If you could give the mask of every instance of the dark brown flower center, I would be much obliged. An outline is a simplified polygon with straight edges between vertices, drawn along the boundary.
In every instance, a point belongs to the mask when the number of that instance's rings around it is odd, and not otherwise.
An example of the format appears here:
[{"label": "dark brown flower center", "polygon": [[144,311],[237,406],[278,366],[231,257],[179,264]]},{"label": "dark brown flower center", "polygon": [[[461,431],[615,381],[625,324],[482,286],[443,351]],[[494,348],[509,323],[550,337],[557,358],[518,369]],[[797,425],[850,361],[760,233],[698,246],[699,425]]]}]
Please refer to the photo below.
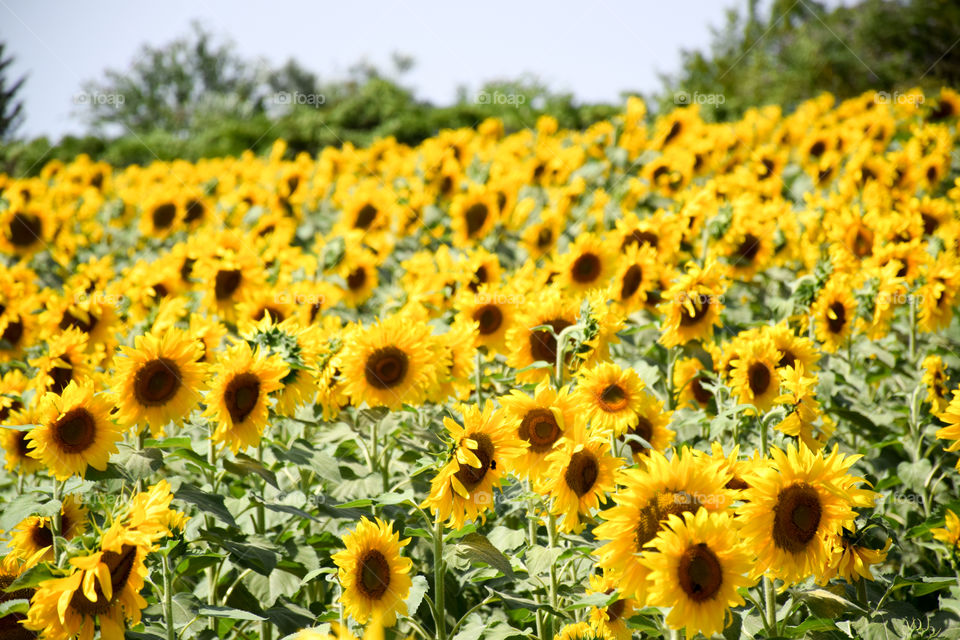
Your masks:
[{"label": "dark brown flower center", "polygon": [[754,362],[749,366],[747,374],[748,382],[750,389],[755,396],[760,396],[768,390],[771,380],[771,373],[767,366],[761,362]]},{"label": "dark brown flower center", "polygon": [[78,329],[84,333],[89,334],[96,326],[98,322],[98,317],[91,312],[87,313],[88,319],[83,319],[75,315],[68,308],[64,313],[58,326],[62,331],[72,327]]},{"label": "dark brown flower center", "polygon": [[0,340],[4,341],[10,344],[11,346],[16,347],[20,341],[23,335],[23,324],[21,319],[18,316],[16,320],[11,319],[0,336]]},{"label": "dark brown flower center", "polygon": [[630,266],[624,274],[621,283],[620,299],[625,300],[631,298],[638,290],[642,282],[643,274],[641,267],[635,264]]},{"label": "dark brown flower center", "polygon": [[190,223],[203,218],[207,209],[201,200],[189,200],[186,204],[185,211],[184,222],[189,224]]},{"label": "dark brown flower center", "polygon": [[362,266],[350,272],[346,279],[348,287],[351,291],[357,291],[362,289],[367,279],[366,271]]},{"label": "dark brown flower center", "polygon": [[137,371],[134,378],[134,393],[137,400],[140,405],[149,407],[165,405],[174,397],[182,385],[181,373],[176,363],[168,358],[159,358],[148,362]]},{"label": "dark brown flower center", "polygon": [[605,387],[598,397],[598,404],[603,411],[610,413],[618,412],[626,408],[628,401],[626,392],[619,384],[614,383]]},{"label": "dark brown flower center", "polygon": [[701,506],[700,501],[694,496],[684,491],[663,491],[656,494],[640,512],[635,534],[636,550],[641,553],[644,548],[656,535],[664,521],[672,514],[680,516],[686,512],[696,512]]},{"label": "dark brown flower center", "polygon": [[257,405],[260,395],[260,380],[257,375],[251,372],[246,372],[234,376],[228,384],[224,393],[224,403],[234,423],[242,423],[253,411]]},{"label": "dark brown flower center", "polygon": [[29,213],[18,212],[12,217],[9,227],[9,239],[12,244],[18,247],[27,247],[39,241],[42,230],[42,224],[39,217]]},{"label": "dark brown flower center", "polygon": [[467,230],[467,235],[472,236],[482,229],[488,217],[489,213],[487,205],[481,202],[471,205],[464,214]]},{"label": "dark brown flower center", "polygon": [[544,227],[539,230],[536,241],[537,248],[543,250],[547,248],[552,244],[553,238],[553,231],[549,228]]},{"label": "dark brown flower center", "polygon": [[692,305],[694,310],[693,315],[690,314],[685,299],[681,305],[680,314],[680,325],[686,327],[694,326],[701,322],[709,312],[710,304],[709,296],[701,294],[695,294],[688,299]]},{"label": "dark brown flower center", "polygon": [[827,314],[827,322],[830,333],[839,334],[844,328],[846,321],[846,310],[843,304],[839,301],[835,301],[829,306],[830,314]]},{"label": "dark brown flower center", "polygon": [[625,237],[620,247],[624,251],[633,245],[637,245],[638,247],[649,246],[656,248],[658,247],[659,239],[657,235],[653,232],[636,229]]},{"label": "dark brown flower center", "polygon": [[568,486],[579,498],[591,491],[599,475],[599,464],[594,454],[586,450],[582,450],[573,454],[563,478]]},{"label": "dark brown flower center", "polygon": [[368,550],[358,565],[356,583],[359,590],[369,599],[378,600],[386,593],[390,583],[390,569],[389,564],[384,555],[379,550]]},{"label": "dark brown flower center", "polygon": [[535,408],[528,412],[521,422],[518,432],[519,437],[529,443],[529,449],[536,453],[545,453],[550,451],[562,434],[561,430],[551,410],[546,408]]},{"label": "dark brown flower center", "polygon": [[409,360],[407,354],[395,346],[388,346],[376,350],[369,356],[365,365],[365,378],[368,384],[377,389],[387,389],[392,388],[402,383],[406,377],[409,366]]},{"label": "dark brown flower center", "polygon": [[778,547],[794,554],[801,553],[816,535],[822,516],[822,506],[819,495],[812,486],[804,482],[797,482],[779,492],[775,509],[773,532],[773,540]]},{"label": "dark brown flower center", "polygon": [[[0,616],[0,637],[4,640],[30,640],[36,637],[35,633],[24,628],[20,623],[26,619],[25,614],[17,613]],[[23,589],[8,593],[4,590],[12,584],[15,576],[4,574],[0,576],[0,605],[10,600],[31,599],[34,593],[34,589]]]},{"label": "dark brown flower center", "polygon": [[99,579],[94,581],[94,588],[97,598],[95,602],[90,601],[84,594],[82,589],[76,590],[71,598],[70,607],[84,615],[93,616],[103,615],[110,612],[111,608],[120,598],[128,582],[136,561],[137,549],[135,545],[123,544],[120,553],[108,550],[102,553],[101,562],[108,567],[112,590],[111,598],[107,599],[99,583]]},{"label": "dark brown flower center", "polygon": [[358,212],[354,224],[354,228],[361,229],[367,229],[372,225],[378,214],[378,209],[371,204],[367,203]]},{"label": "dark brown flower center", "polygon": [[691,379],[690,384],[692,393],[697,402],[702,405],[707,405],[710,401],[713,395],[702,385],[702,379],[698,374]]},{"label": "dark brown flower center", "polygon": [[549,331],[541,330],[531,332],[529,340],[531,351],[534,361],[545,361],[552,364],[556,362],[557,354],[557,342],[556,338],[553,334],[560,334],[565,329],[573,324],[561,318],[556,318],[539,324],[549,326],[554,330],[552,335]]},{"label": "dark brown flower center", "polygon": [[752,263],[759,251],[760,247],[760,240],[752,234],[749,233],[745,235],[743,240],[735,250],[733,255],[735,264],[748,264]]},{"label": "dark brown flower center", "polygon": [[61,394],[73,378],[73,371],[71,359],[68,355],[64,354],[58,358],[68,366],[64,367],[60,366],[55,366],[50,369],[48,374],[52,381],[49,388],[54,393]]},{"label": "dark brown flower center", "polygon": [[502,326],[503,320],[503,314],[496,304],[487,304],[473,311],[473,319],[479,323],[479,333],[484,336],[493,334]]},{"label": "dark brown flower center", "polygon": [[468,491],[472,491],[480,484],[493,463],[495,450],[492,440],[488,435],[481,433],[473,433],[465,437],[477,442],[477,447],[473,452],[480,462],[480,467],[474,467],[467,464],[461,463],[455,476]]},{"label": "dark brown flower center", "polygon": [[577,283],[584,284],[588,284],[594,282],[600,275],[602,268],[601,260],[598,256],[592,253],[584,253],[575,260],[571,268],[571,276]]},{"label": "dark brown flower center", "polygon": [[219,270],[215,277],[215,295],[217,300],[225,300],[230,298],[240,286],[242,279],[242,272],[238,269],[229,269],[227,270]]},{"label": "dark brown flower center", "polygon": [[680,560],[677,571],[680,586],[688,597],[695,602],[702,602],[714,598],[718,592],[722,584],[723,573],[722,568],[716,556],[704,542],[691,546],[686,550]]},{"label": "dark brown flower center", "polygon": [[[647,443],[651,443],[653,436],[653,426],[649,419],[643,416],[639,416],[637,424],[629,429],[627,433],[643,438]],[[632,438],[626,441],[634,455],[638,455],[648,451],[647,447],[638,441]]]},{"label": "dark brown flower center", "polygon": [[96,439],[96,423],[94,417],[82,406],[69,411],[53,424],[52,431],[59,450],[71,454],[81,453],[93,445]]},{"label": "dark brown flower center", "polygon": [[152,212],[152,219],[154,227],[158,229],[167,229],[172,223],[176,214],[176,206],[172,203],[164,203],[154,208]]},{"label": "dark brown flower center", "polygon": [[49,525],[45,520],[41,520],[41,522],[33,526],[30,532],[30,537],[31,541],[37,549],[53,546],[53,536],[52,531]]}]

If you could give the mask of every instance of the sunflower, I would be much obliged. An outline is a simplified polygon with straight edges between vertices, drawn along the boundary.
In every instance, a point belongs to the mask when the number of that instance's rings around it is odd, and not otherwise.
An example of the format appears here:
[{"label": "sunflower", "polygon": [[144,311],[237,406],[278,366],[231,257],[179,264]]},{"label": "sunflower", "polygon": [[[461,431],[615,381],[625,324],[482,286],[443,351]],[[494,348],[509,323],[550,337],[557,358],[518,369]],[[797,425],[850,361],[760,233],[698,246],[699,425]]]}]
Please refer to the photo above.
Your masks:
[{"label": "sunflower", "polygon": [[154,436],[163,437],[166,425],[183,419],[197,403],[200,397],[199,393],[205,386],[206,367],[198,361],[204,356],[200,344],[185,332],[177,329],[168,329],[160,333],[150,333],[135,337],[135,348],[121,347],[120,352],[125,357],[117,361],[114,383],[118,411],[115,416],[119,424],[139,430],[148,423]]},{"label": "sunflower", "polygon": [[262,347],[267,355],[275,355],[282,359],[290,369],[281,381],[283,385],[282,389],[277,395],[277,412],[284,415],[293,415],[299,406],[312,401],[316,391],[317,381],[314,366],[321,348],[320,329],[315,326],[301,327],[295,318],[289,318],[278,323],[268,315],[258,322],[242,327],[241,332],[243,338],[252,345]]},{"label": "sunflower", "polygon": [[572,427],[576,419],[576,408],[567,385],[558,392],[546,380],[537,386],[532,397],[517,389],[512,390],[510,394],[499,398],[499,402],[505,411],[505,419],[515,428],[517,436],[527,444],[515,462],[517,474],[535,481],[543,475],[548,469],[547,457],[555,448],[567,429]]},{"label": "sunflower", "polygon": [[630,245],[624,251],[624,255],[618,257],[615,262],[617,267],[610,283],[607,295],[618,304],[626,314],[642,308],[647,299],[648,292],[652,290],[658,283],[658,267],[656,250],[649,246],[640,246]]},{"label": "sunflower", "polygon": [[507,288],[487,285],[480,285],[475,292],[467,290],[459,293],[455,300],[455,306],[460,316],[471,320],[477,323],[476,346],[484,346],[491,352],[507,354],[506,341],[507,332],[513,326],[516,313],[515,308],[524,302],[524,296]]},{"label": "sunflower", "polygon": [[377,518],[374,523],[362,516],[358,526],[343,538],[346,549],[333,555],[332,559],[338,568],[338,576],[343,591],[341,597],[345,612],[362,625],[372,617],[386,626],[394,626],[398,612],[401,616],[407,613],[405,601],[412,585],[409,575],[413,561],[400,555],[401,548],[409,544],[410,539],[401,540],[398,532],[394,532],[391,524]]},{"label": "sunflower", "polygon": [[52,239],[56,225],[56,220],[48,211],[48,207],[30,205],[6,207],[0,215],[0,246],[6,254],[27,257],[48,247],[48,242]]},{"label": "sunflower", "polygon": [[364,402],[369,406],[385,406],[395,411],[404,404],[417,405],[422,403],[431,387],[436,384],[436,369],[432,347],[434,340],[426,323],[416,322],[404,314],[397,314],[366,328],[361,324],[353,328],[334,364],[342,376],[344,391],[357,406]]},{"label": "sunflower", "polygon": [[[0,608],[11,600],[25,599],[30,600],[35,592],[33,588],[25,588],[10,592],[5,591],[28,567],[13,553],[0,558]],[[37,634],[23,627],[22,622],[26,621],[26,616],[18,612],[12,612],[5,615],[0,615],[0,636],[6,640],[31,640],[37,637]]]},{"label": "sunflower", "polygon": [[373,253],[361,247],[357,247],[348,251],[343,261],[338,265],[337,270],[345,285],[339,292],[340,299],[349,306],[358,307],[370,298],[379,285],[379,277],[377,271],[377,259]]},{"label": "sunflower", "polygon": [[828,282],[819,295],[811,309],[815,320],[815,330],[817,338],[821,343],[823,350],[832,353],[837,351],[845,342],[851,333],[854,319],[856,317],[857,305],[847,278],[835,275]]},{"label": "sunflower", "polygon": [[114,524],[102,535],[99,551],[69,559],[74,571],[67,577],[49,579],[40,583],[33,597],[24,627],[43,632],[44,637],[50,640],[70,640],[75,637],[92,638],[98,622],[102,640],[123,640],[125,629],[140,623],[142,609],[148,604],[140,594],[149,571],[144,562],[150,547],[142,535]]},{"label": "sunflower", "polygon": [[931,406],[931,414],[938,415],[944,411],[949,403],[948,394],[948,378],[945,366],[939,355],[928,355],[921,364],[924,371],[921,382],[927,389],[927,400]]},{"label": "sunflower", "polygon": [[611,432],[617,438],[639,422],[639,412],[643,405],[643,395],[644,383],[633,369],[622,370],[618,365],[611,363],[603,363],[583,371],[572,398],[593,429],[597,431]]},{"label": "sunflower", "polygon": [[560,260],[559,267],[561,275],[560,280],[560,285],[568,290],[578,293],[607,286],[614,267],[613,254],[608,242],[595,234],[580,234],[567,252]]},{"label": "sunflower", "polygon": [[713,394],[705,388],[704,383],[712,380],[713,370],[705,366],[701,360],[695,357],[678,359],[674,368],[674,387],[677,391],[677,406],[686,406],[705,409],[709,407]]},{"label": "sunflower", "polygon": [[497,196],[496,192],[480,188],[472,187],[469,192],[454,196],[449,209],[454,246],[465,247],[470,245],[478,239],[482,239],[490,233],[496,225],[500,215]]},{"label": "sunflower", "polygon": [[789,366],[794,366],[799,362],[807,372],[817,371],[820,354],[814,342],[808,337],[796,335],[785,322],[771,327],[764,327],[763,334],[772,340],[774,348],[781,354],[777,367],[781,368]]},{"label": "sunflower", "polygon": [[594,528],[593,532],[598,541],[608,541],[594,552],[599,558],[598,565],[616,579],[622,595],[636,599],[639,606],[645,606],[648,586],[647,578],[649,570],[641,561],[651,541],[666,522],[668,515],[695,512],[702,508],[712,511],[724,509],[732,501],[731,492],[724,487],[725,476],[715,462],[703,456],[675,454],[669,459],[660,452],[651,451],[642,468],[632,468],[621,471],[620,488],[613,496],[614,506],[600,513],[600,517],[607,521]]},{"label": "sunflower", "polygon": [[953,511],[948,509],[945,513],[945,526],[942,528],[936,528],[929,530],[935,539],[947,545],[953,554],[960,546],[960,517]]},{"label": "sunflower", "polygon": [[607,437],[590,434],[582,422],[569,429],[546,459],[548,470],[541,478],[536,488],[542,494],[552,496],[550,513],[562,516],[559,526],[561,531],[577,533],[585,526],[584,518],[588,518],[602,503],[606,503],[608,494],[615,488],[615,472],[623,463],[622,459],[613,457],[610,452],[610,442]]},{"label": "sunflower", "polygon": [[714,327],[721,324],[720,316],[723,306],[724,281],[718,263],[709,262],[702,268],[692,262],[687,262],[686,271],[662,296],[664,301],[659,308],[665,317],[661,328],[662,332],[660,341],[666,348],[682,345],[691,340],[708,339],[713,335]]},{"label": "sunflower", "polygon": [[[640,462],[650,449],[662,452],[668,447],[676,435],[674,431],[668,428],[673,412],[664,410],[663,403],[647,391],[641,391],[639,405],[636,411],[637,422],[622,434],[621,439],[625,441],[631,452],[634,461]],[[647,443],[641,442],[640,438]]]},{"label": "sunflower", "polygon": [[738,351],[738,358],[733,361],[733,370],[731,378],[732,389],[737,395],[741,404],[749,404],[755,407],[760,413],[764,413],[770,409],[780,392],[780,375],[778,367],[781,356],[769,339],[758,338],[745,342]]},{"label": "sunflower", "polygon": [[[14,553],[29,565],[42,561],[50,561],[54,559],[53,547],[54,543],[50,517],[30,516],[18,524],[14,529],[8,545]],[[59,536],[69,540],[83,533],[87,527],[87,509],[82,506],[78,497],[71,494],[63,499],[61,507],[61,527]]]},{"label": "sunflower", "polygon": [[864,533],[868,530],[849,530],[845,527],[841,534],[833,539],[834,545],[828,569],[821,579],[819,584],[824,584],[834,577],[838,575],[848,582],[853,583],[862,579],[874,581],[871,569],[872,565],[883,563],[892,544],[892,539],[887,537],[882,546],[869,544]]},{"label": "sunflower", "polygon": [[776,425],[776,429],[790,436],[799,438],[809,448],[815,451],[822,448],[832,433],[832,429],[824,425],[819,428],[819,432],[815,436],[816,420],[821,415],[819,402],[815,398],[815,388],[818,382],[815,376],[807,377],[802,364],[798,362],[795,367],[786,367],[780,370],[782,374],[781,383],[786,392],[776,398],[775,402],[785,405],[788,413],[782,421]]},{"label": "sunflower", "polygon": [[183,530],[188,518],[184,513],[169,508],[174,497],[171,491],[171,486],[167,480],[162,480],[143,491],[135,493],[131,498],[121,520],[127,529],[143,534],[151,541],[171,535],[173,529]]},{"label": "sunflower", "polygon": [[202,283],[205,290],[205,305],[209,311],[217,314],[223,319],[231,322],[236,319],[236,305],[261,289],[264,284],[264,269],[258,256],[248,247],[246,239],[238,232],[232,230],[210,235],[205,239],[214,249],[209,249],[198,258],[192,270],[193,275]]},{"label": "sunflower", "polygon": [[[633,599],[621,597],[603,607],[590,607],[589,622],[606,636],[618,640],[630,640],[633,631],[627,627],[627,621],[633,614],[636,608],[636,603]],[[616,580],[606,573],[602,575],[594,573],[590,575],[588,593],[601,593],[607,595],[613,594],[618,586]]]},{"label": "sunflower", "polygon": [[876,495],[872,491],[856,487],[864,480],[848,475],[848,470],[861,456],[842,456],[836,447],[826,458],[822,450],[815,453],[801,443],[798,447],[791,444],[787,450],[773,449],[771,459],[759,465],[745,478],[748,488],[744,490],[744,502],[737,507],[737,517],[743,521],[742,534],[759,557],[755,575],[766,574],[784,581],[784,588],[810,576],[820,578],[829,565],[832,536],[839,535],[842,527],[851,526],[857,514],[853,508],[872,506]]},{"label": "sunflower", "polygon": [[503,410],[494,410],[492,402],[487,401],[482,410],[476,406],[462,406],[463,426],[448,418],[444,418],[444,424],[453,442],[449,460],[433,479],[429,497],[421,504],[424,508],[428,507],[442,520],[448,520],[451,527],[459,530],[467,520],[485,519],[485,512],[493,509],[493,489],[500,486],[501,481],[522,451],[523,444],[505,418]]},{"label": "sunflower", "polygon": [[46,354],[30,360],[29,364],[39,370],[33,382],[38,393],[50,392],[61,394],[71,381],[82,381],[90,376],[92,371],[87,353],[88,340],[87,335],[77,328],[71,327],[56,334],[48,340]]},{"label": "sunflower", "polygon": [[748,588],[756,583],[756,577],[749,577],[753,566],[753,556],[749,548],[741,542],[736,523],[730,513],[713,513],[703,509],[694,513],[670,514],[667,524],[652,541],[651,546],[658,552],[645,554],[642,561],[649,570],[649,594],[646,602],[651,606],[671,607],[665,623],[672,629],[685,628],[687,637],[692,637],[699,632],[708,637],[720,632],[727,626],[730,607],[745,604],[737,589]]},{"label": "sunflower", "polygon": [[615,640],[615,637],[611,635],[603,628],[601,624],[592,621],[590,622],[572,622],[563,626],[555,636],[553,640]]},{"label": "sunflower", "polygon": [[111,420],[109,415],[113,405],[105,396],[95,396],[93,382],[88,380],[79,384],[73,380],[60,395],[48,392],[41,398],[38,410],[38,425],[29,431],[27,435],[31,448],[29,455],[41,461],[48,470],[59,480],[63,481],[76,474],[82,477],[89,465],[101,471],[105,469],[111,454],[117,452],[116,442],[122,438],[122,432]]},{"label": "sunflower", "polygon": [[18,411],[14,411],[4,418],[0,427],[0,443],[5,453],[5,467],[8,471],[27,474],[35,472],[43,467],[42,463],[30,455],[28,434],[33,427],[38,422],[35,407],[25,407]]},{"label": "sunflower", "polygon": [[954,257],[941,253],[932,265],[928,267],[926,274],[926,283],[916,291],[915,297],[920,306],[917,321],[917,328],[925,332],[933,332],[945,329],[949,325],[953,315],[957,290],[960,286],[960,270]]},{"label": "sunflower", "polygon": [[467,399],[475,388],[474,376],[477,365],[475,341],[478,333],[478,323],[473,321],[456,320],[446,333],[435,336],[434,346],[438,367],[437,384],[430,395],[431,401],[442,402],[448,398],[454,398],[462,401]]},{"label": "sunflower", "polygon": [[213,442],[227,444],[235,454],[239,449],[258,445],[266,424],[269,411],[269,394],[282,388],[282,379],[289,373],[289,367],[280,357],[263,353],[259,347],[254,351],[246,342],[239,342],[221,355],[216,367],[218,374],[211,384],[205,398],[207,406],[204,415],[210,417],[216,426],[212,435]]}]

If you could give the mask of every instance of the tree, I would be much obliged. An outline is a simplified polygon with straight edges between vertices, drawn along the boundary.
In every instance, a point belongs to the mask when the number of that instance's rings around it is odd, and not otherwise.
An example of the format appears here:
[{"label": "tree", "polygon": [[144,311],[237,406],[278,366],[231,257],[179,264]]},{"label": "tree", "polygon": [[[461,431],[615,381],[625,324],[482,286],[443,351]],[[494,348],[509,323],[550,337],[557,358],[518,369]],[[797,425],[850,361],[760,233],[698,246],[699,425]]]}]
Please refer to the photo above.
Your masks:
[{"label": "tree", "polygon": [[196,127],[198,119],[207,120],[225,117],[240,118],[263,112],[265,89],[263,65],[253,65],[236,54],[232,42],[217,43],[211,34],[195,22],[191,34],[161,47],[143,46],[128,71],[107,70],[104,82],[90,81],[85,84],[85,117],[94,128],[116,125],[130,132],[144,132],[159,129],[183,135]]},{"label": "tree", "polygon": [[673,108],[675,94],[722,94],[725,99],[700,110],[707,118],[728,119],[737,117],[750,107],[776,103],[787,109],[826,90],[841,98],[851,97],[872,89],[890,92],[915,86],[934,91],[943,85],[956,86],[960,80],[960,47],[956,46],[956,25],[960,23],[960,3],[937,0],[862,0],[857,4],[830,9],[815,0],[774,0],[766,16],[757,13],[755,0],[747,0],[747,18],[735,10],[729,12],[726,25],[714,32],[709,52],[682,51],[682,69],[676,76],[663,78],[666,90],[662,98],[663,107]]},{"label": "tree", "polygon": [[22,122],[23,118],[23,103],[16,97],[25,82],[25,76],[15,80],[8,80],[8,69],[15,59],[11,56],[5,58],[5,43],[0,42],[0,143],[10,140],[13,134]]}]

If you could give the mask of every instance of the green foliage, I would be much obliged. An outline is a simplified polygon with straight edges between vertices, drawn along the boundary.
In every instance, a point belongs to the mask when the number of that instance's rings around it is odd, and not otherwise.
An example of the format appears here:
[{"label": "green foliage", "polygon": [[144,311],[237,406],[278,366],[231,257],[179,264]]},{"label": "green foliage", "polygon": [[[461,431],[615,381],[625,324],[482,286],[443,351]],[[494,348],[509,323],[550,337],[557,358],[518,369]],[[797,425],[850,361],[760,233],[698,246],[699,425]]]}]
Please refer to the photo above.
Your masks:
[{"label": "green foliage", "polygon": [[660,100],[661,107],[672,108],[678,91],[693,95],[723,95],[722,104],[707,103],[700,109],[706,119],[727,120],[740,116],[747,108],[775,103],[788,110],[800,102],[827,91],[842,99],[873,89],[890,92],[915,86],[936,90],[944,85],[956,86],[960,80],[960,48],[955,46],[960,15],[960,3],[937,0],[863,0],[856,4],[828,9],[823,2],[775,0],[766,16],[753,17],[756,0],[747,3],[747,16],[734,9],[728,12],[726,25],[715,32],[709,52],[683,51],[682,71],[674,77],[663,77],[666,89]]},{"label": "green foliage", "polygon": [[22,120],[23,103],[16,98],[25,81],[24,77],[14,80],[7,78],[7,69],[14,62],[14,57],[5,57],[5,43],[0,42],[0,141],[6,141],[14,132]]}]

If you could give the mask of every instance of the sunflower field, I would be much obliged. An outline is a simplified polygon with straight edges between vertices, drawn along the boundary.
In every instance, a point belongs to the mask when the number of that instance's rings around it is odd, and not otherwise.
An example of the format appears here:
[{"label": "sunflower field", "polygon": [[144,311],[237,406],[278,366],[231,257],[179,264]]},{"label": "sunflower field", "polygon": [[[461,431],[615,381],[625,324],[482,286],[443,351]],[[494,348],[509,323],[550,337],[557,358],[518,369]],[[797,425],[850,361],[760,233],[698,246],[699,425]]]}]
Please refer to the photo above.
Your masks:
[{"label": "sunflower field", "polygon": [[839,103],[826,94],[785,113],[777,106],[751,110],[739,122],[705,123],[696,104],[654,116],[634,97],[617,117],[571,132],[546,115],[529,128],[508,133],[496,118],[405,146],[390,138],[294,155],[279,141],[268,154],[117,168],[85,158],[47,164],[36,178],[0,177],[0,439],[5,455],[0,491],[0,639],[259,640],[393,639],[444,640],[624,640],[643,637],[804,638],[960,638],[960,319],[960,156],[956,144],[960,95],[945,88],[938,93],[868,94]]}]

